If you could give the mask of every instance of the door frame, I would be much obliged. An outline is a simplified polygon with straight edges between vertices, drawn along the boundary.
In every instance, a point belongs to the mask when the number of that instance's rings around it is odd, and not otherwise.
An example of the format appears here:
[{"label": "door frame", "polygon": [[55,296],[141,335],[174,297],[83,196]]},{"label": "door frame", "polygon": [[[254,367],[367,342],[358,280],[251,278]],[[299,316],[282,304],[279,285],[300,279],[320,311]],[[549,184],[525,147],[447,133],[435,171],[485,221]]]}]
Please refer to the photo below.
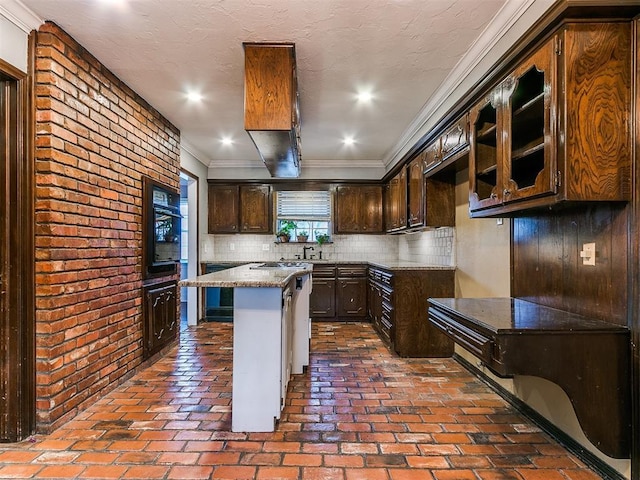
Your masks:
[{"label": "door frame", "polygon": [[[189,178],[189,182],[187,186],[188,218],[188,237],[187,242],[188,254],[187,273],[186,277],[191,278],[200,275],[199,264],[199,214],[199,180],[198,176],[181,167],[180,172]],[[202,296],[198,294],[201,289],[191,288],[186,288],[187,317],[187,322],[189,326],[197,325],[198,319],[202,318]]]},{"label": "door frame", "polygon": [[17,442],[33,433],[36,427],[35,398],[36,377],[35,372],[35,292],[34,229],[34,141],[33,82],[35,33],[29,36],[29,75],[0,59],[0,94],[5,100],[0,100],[2,131],[7,132],[3,155],[5,161],[0,169],[2,200],[0,209],[0,250],[0,265],[2,300],[0,304],[0,378],[5,386],[0,397],[0,441]]}]

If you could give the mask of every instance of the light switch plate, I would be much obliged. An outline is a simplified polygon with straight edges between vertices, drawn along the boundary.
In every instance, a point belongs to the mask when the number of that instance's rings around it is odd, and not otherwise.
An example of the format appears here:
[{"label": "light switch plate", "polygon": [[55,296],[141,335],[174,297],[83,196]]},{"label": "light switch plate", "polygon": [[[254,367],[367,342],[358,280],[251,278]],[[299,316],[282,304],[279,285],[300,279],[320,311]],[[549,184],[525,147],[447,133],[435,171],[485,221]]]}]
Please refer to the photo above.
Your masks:
[{"label": "light switch plate", "polygon": [[583,265],[596,266],[596,247],[595,243],[587,243],[582,245],[582,251],[580,251],[580,256],[583,260]]}]

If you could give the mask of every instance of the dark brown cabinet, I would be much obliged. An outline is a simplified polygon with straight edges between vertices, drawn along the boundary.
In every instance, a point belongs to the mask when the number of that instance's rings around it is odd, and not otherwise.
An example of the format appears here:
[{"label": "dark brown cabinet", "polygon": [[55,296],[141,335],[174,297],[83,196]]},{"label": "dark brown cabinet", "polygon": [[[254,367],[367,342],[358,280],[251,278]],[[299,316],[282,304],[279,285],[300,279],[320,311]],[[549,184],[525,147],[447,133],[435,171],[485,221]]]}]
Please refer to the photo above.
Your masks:
[{"label": "dark brown cabinet", "polygon": [[271,214],[270,185],[240,185],[240,231],[244,233],[271,233],[272,229]]},{"label": "dark brown cabinet", "polygon": [[255,185],[249,184],[245,185],[209,184],[208,233],[272,233],[271,211],[272,210],[271,189],[270,185]]},{"label": "dark brown cabinet", "polygon": [[148,358],[176,339],[178,328],[178,316],[177,312],[178,304],[178,287],[175,281],[163,283],[143,287],[143,339],[144,337],[143,354],[144,358]]},{"label": "dark brown cabinet", "polygon": [[435,327],[428,324],[427,311],[429,297],[439,297],[454,293],[454,270],[444,269],[422,270],[391,269],[369,266],[369,299],[371,303],[369,308],[373,324],[383,341],[400,356],[411,357],[440,357],[451,356],[453,352],[453,342],[444,334]]},{"label": "dark brown cabinet", "polygon": [[346,264],[337,266],[333,264],[314,264],[312,291],[310,302],[310,317],[315,318],[343,320],[350,319],[362,319],[367,317],[367,266],[360,264]]},{"label": "dark brown cabinet", "polygon": [[349,317],[364,318],[367,314],[367,270],[366,266],[360,265],[355,266],[337,266],[337,273],[336,304],[336,317]]},{"label": "dark brown cabinet", "polygon": [[339,234],[352,233],[383,233],[382,196],[382,187],[378,185],[341,185],[336,188],[335,228],[334,231]]},{"label": "dark brown cabinet", "polygon": [[238,223],[239,215],[239,185],[212,185],[210,184],[208,188],[208,233],[239,233]]},{"label": "dark brown cabinet", "polygon": [[310,316],[313,318],[334,318],[336,314],[335,301],[336,279],[335,281],[336,269],[335,265],[314,265],[312,276],[312,292],[310,296]]},{"label": "dark brown cabinet", "polygon": [[404,168],[386,184],[385,199],[386,232],[396,232],[407,228],[407,176],[406,169]]},{"label": "dark brown cabinet", "polygon": [[[429,176],[424,173],[426,169],[425,162],[428,157],[425,150],[410,162],[406,167],[407,185],[407,208],[406,227],[410,229],[425,227],[455,226],[455,172],[444,172]],[[390,211],[395,212],[403,207],[399,203],[402,199],[402,194],[394,193],[390,190],[390,195],[395,195],[400,198],[390,199],[391,206]],[[390,231],[402,230],[403,226],[398,225],[403,220],[397,215],[390,214],[391,221],[396,226],[390,225]],[[399,175],[397,181],[402,181]]]},{"label": "dark brown cabinet", "polygon": [[631,160],[630,125],[631,97],[631,35],[629,23],[580,23],[566,25],[541,47],[527,58],[470,111],[471,150],[470,155],[470,212],[473,217],[502,215],[530,208],[552,206],[561,202],[596,201],[625,201],[630,199]]},{"label": "dark brown cabinet", "polygon": [[423,226],[425,223],[425,187],[424,164],[424,155],[419,155],[407,165],[408,186],[408,224],[409,228]]},{"label": "dark brown cabinet", "polygon": [[440,136],[427,145],[421,155],[423,158],[424,168],[424,172],[428,173],[433,170],[439,170],[445,166],[455,161],[463,155],[467,153],[469,149],[468,122],[468,116],[465,114],[454,123]]}]

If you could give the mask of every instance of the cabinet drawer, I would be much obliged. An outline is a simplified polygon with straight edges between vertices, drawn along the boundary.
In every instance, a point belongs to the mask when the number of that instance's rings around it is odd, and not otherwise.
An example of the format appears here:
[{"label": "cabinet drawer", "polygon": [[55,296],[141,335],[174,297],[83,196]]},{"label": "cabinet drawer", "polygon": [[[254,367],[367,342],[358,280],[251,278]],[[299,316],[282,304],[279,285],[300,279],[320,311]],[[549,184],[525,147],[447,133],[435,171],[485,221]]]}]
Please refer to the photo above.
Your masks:
[{"label": "cabinet drawer", "polygon": [[354,265],[350,266],[337,266],[337,273],[338,277],[342,278],[347,277],[366,277],[367,273],[367,267],[362,265]]},{"label": "cabinet drawer", "polygon": [[385,288],[381,288],[382,297],[384,302],[388,303],[390,306],[393,302],[392,301],[392,296],[393,292],[392,291]]},{"label": "cabinet drawer", "polygon": [[336,270],[336,265],[320,265],[314,264],[312,275],[318,278],[335,278]]},{"label": "cabinet drawer", "polygon": [[381,276],[380,277],[380,282],[385,285],[392,286],[393,275],[391,273],[383,272],[384,271],[380,272]]},{"label": "cabinet drawer", "polygon": [[491,356],[493,344],[492,340],[464,325],[453,320],[430,307],[428,316],[431,323],[451,338],[457,343],[478,357],[486,363],[490,364],[492,360]]}]

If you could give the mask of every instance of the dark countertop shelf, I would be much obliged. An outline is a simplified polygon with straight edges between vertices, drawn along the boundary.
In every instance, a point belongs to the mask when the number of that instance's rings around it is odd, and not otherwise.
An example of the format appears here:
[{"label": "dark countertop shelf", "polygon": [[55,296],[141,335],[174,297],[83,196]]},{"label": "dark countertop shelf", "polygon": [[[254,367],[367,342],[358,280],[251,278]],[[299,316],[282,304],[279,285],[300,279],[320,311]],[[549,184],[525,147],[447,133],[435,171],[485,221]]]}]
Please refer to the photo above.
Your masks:
[{"label": "dark countertop shelf", "polygon": [[599,332],[603,331],[612,332],[618,331],[622,333],[629,332],[626,327],[617,325],[592,318],[548,307],[520,299],[508,298],[454,298],[430,299],[430,303],[450,312],[455,312],[459,316],[478,324],[491,332],[502,334],[525,332],[533,333],[538,330],[547,332],[551,331],[559,333],[578,332]]}]

